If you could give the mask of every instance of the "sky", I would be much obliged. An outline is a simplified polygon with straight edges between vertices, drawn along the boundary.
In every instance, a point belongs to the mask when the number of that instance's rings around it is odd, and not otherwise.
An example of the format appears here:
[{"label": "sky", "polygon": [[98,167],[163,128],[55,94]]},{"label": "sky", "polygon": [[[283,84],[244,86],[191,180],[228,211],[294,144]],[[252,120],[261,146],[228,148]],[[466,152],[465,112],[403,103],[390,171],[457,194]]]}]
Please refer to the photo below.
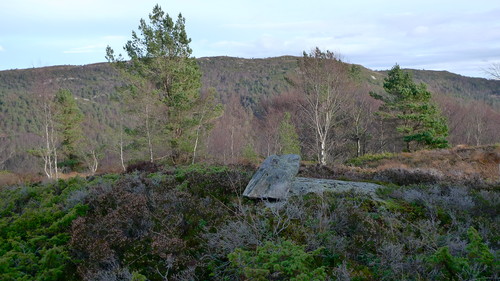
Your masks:
[{"label": "sky", "polygon": [[374,70],[390,69],[396,62],[404,68],[435,70],[446,70],[466,76],[487,77],[485,70],[493,63],[500,63],[500,0],[343,0],[245,0],[170,0],[166,1],[128,0],[1,0],[0,5],[0,70],[17,69],[58,65],[83,65],[105,61],[105,49],[108,44],[118,53],[123,53],[123,47],[130,38],[132,30],[136,30],[141,18],[146,19],[157,2],[174,20],[180,12],[186,19],[186,32],[192,40],[191,45],[194,57],[219,56],[232,56],[246,58],[262,58],[286,55],[299,56],[315,47],[340,53],[346,62],[360,64]]}]

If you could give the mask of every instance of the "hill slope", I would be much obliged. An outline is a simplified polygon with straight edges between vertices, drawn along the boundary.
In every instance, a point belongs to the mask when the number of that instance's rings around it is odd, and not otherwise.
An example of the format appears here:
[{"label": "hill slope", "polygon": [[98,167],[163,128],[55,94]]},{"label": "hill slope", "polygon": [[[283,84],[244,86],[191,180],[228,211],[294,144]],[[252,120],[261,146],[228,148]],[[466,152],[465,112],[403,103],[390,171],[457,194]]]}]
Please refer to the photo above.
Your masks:
[{"label": "hill slope", "polygon": [[[108,63],[82,66],[58,66],[33,69],[0,71],[0,169],[7,169],[25,172],[33,171],[36,165],[32,158],[27,155],[26,151],[35,147],[40,143],[41,114],[40,103],[40,96],[47,94],[52,95],[60,88],[67,88],[73,92],[81,109],[85,115],[84,128],[85,134],[106,143],[116,130],[119,108],[112,100],[116,93],[115,87],[125,83]],[[270,97],[293,91],[285,79],[297,70],[297,58],[288,56],[264,59],[247,59],[224,57],[199,58],[198,61],[203,73],[202,83],[204,88],[214,87],[219,92],[222,103],[228,103],[230,98],[236,96],[243,107],[251,109],[255,116],[263,119],[261,101]],[[487,110],[480,110],[500,117],[500,81],[465,77],[447,72],[411,70],[416,81],[428,84],[430,90],[447,101],[451,99],[454,106],[446,109],[451,114],[465,110],[455,105],[463,105],[472,100],[487,104]],[[381,92],[383,79],[385,72],[372,71],[360,66],[360,80],[371,90]],[[109,153],[108,160],[112,161],[113,156]]]}]

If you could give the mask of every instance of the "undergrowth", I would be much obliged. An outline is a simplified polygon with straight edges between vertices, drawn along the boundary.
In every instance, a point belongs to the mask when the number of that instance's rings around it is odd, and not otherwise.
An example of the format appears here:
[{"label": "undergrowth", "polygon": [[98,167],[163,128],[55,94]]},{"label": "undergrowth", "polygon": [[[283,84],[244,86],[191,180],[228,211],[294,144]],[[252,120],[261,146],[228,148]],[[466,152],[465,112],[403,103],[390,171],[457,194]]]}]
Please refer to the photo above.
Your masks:
[{"label": "undergrowth", "polygon": [[[438,183],[423,183],[400,186],[392,184],[380,189],[376,201],[367,195],[352,192],[315,194],[289,198],[286,202],[251,201],[240,196],[254,170],[239,167],[195,165],[184,167],[138,167],[129,173],[98,176],[87,179],[77,178],[42,184],[20,185],[4,187],[0,201],[0,280],[390,280],[498,280],[500,194],[497,190]],[[325,173],[329,171],[316,168],[302,173]],[[330,169],[337,174],[346,170]]]}]

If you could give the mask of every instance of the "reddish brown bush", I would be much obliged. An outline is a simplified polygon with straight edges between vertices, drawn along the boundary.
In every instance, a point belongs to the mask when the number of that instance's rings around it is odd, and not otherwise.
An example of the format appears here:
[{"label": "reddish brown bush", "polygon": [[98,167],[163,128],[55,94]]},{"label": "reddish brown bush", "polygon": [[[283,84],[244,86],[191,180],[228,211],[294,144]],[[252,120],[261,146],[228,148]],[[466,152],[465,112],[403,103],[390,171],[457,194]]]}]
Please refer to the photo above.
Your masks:
[{"label": "reddish brown bush", "polygon": [[126,169],[126,172],[129,173],[136,171],[142,172],[146,172],[151,173],[159,171],[161,166],[155,163],[154,163],[147,161],[140,161],[142,162],[138,162],[128,165]]}]

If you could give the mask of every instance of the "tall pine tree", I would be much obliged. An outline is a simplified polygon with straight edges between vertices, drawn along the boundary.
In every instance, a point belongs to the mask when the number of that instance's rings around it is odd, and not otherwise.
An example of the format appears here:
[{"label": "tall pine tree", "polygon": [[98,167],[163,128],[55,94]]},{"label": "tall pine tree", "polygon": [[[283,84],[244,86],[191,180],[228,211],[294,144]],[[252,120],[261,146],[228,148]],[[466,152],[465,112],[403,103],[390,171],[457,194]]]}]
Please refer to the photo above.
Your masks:
[{"label": "tall pine tree", "polygon": [[62,153],[65,158],[64,161],[59,163],[62,166],[66,166],[73,170],[80,164],[79,155],[81,151],[81,147],[80,147],[83,136],[81,125],[84,116],[83,115],[75,101],[73,94],[68,89],[60,89],[55,95],[54,100],[56,107],[56,114],[55,118],[60,136],[61,144],[60,143]]},{"label": "tall pine tree", "polygon": [[[201,83],[201,73],[195,59],[191,56],[192,50],[189,46],[191,41],[185,30],[185,19],[180,13],[175,21],[157,4],[149,16],[149,22],[141,18],[138,32],[132,31],[132,38],[124,47],[130,60],[125,62],[121,56],[115,57],[114,50],[108,46],[106,58],[120,69],[133,82],[131,94],[134,105],[142,107],[140,114],[143,120],[151,163],[155,157],[152,152],[154,143],[161,147],[165,147],[165,139],[170,146],[170,155],[173,162],[177,162],[183,153],[188,153],[192,150],[183,146],[189,136],[188,132],[196,130],[196,124],[190,120],[190,113],[199,98]],[[153,136],[159,136],[161,132],[167,132],[160,141]],[[163,122],[161,129],[154,127],[155,123]]]},{"label": "tall pine tree", "polygon": [[400,66],[396,64],[388,73],[388,77],[384,79],[384,88],[386,93],[382,95],[372,92],[369,93],[374,98],[383,102],[377,113],[383,120],[396,122],[396,130],[402,136],[402,140],[406,143],[406,150],[410,151],[421,148],[443,148],[448,146],[448,142],[446,138],[448,134],[448,128],[446,118],[442,116],[436,104],[431,101],[431,94],[426,88],[424,84],[415,85],[409,73],[401,70]]}]

